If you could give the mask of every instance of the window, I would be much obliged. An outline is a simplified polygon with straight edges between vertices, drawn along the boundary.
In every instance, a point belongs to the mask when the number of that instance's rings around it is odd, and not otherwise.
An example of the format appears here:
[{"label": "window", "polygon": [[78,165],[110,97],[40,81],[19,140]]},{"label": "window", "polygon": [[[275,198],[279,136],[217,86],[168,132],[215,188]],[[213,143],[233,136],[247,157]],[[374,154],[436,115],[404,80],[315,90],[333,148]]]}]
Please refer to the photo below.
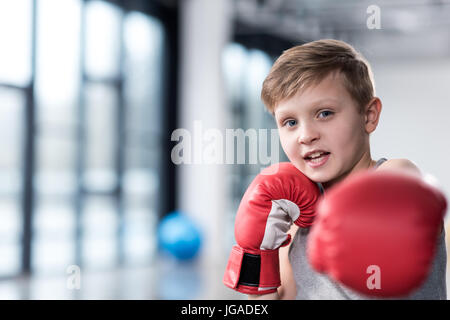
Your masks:
[{"label": "window", "polygon": [[2,115],[0,118],[0,215],[2,222],[0,225],[0,254],[2,258],[2,262],[0,265],[0,274],[5,275],[10,275],[16,273],[20,270],[20,243],[22,235],[21,229],[22,221],[21,208],[23,172],[23,163],[22,165],[24,143],[23,142],[23,122],[25,105],[24,92],[18,89],[6,88],[0,85],[0,96]]},{"label": "window", "polygon": [[76,264],[85,269],[104,269],[126,264],[135,265],[151,261],[156,249],[155,230],[159,214],[157,204],[162,169],[160,161],[162,132],[163,100],[165,30],[162,21],[139,8],[134,9],[131,4],[124,8],[111,1],[89,0],[19,0],[0,4],[0,42],[9,44],[0,52],[0,97],[2,112],[0,119],[0,214],[3,222],[0,228],[0,254],[7,263],[0,264],[0,276],[18,275],[22,270],[42,274],[65,274],[68,265]]},{"label": "window", "polygon": [[[245,139],[245,164],[237,164],[236,154],[238,146],[235,139],[234,146],[235,159],[231,170],[232,174],[229,183],[231,187],[232,200],[229,211],[227,242],[233,243],[233,225],[236,212],[245,190],[260,170],[270,164],[267,158],[261,158],[261,155],[268,156],[274,155],[279,158],[276,162],[285,161],[286,157],[279,144],[274,144],[271,135],[271,129],[276,129],[276,125],[272,116],[265,108],[260,98],[262,84],[272,65],[273,59],[266,53],[260,49],[247,48],[237,43],[231,43],[225,48],[222,58],[222,63],[228,96],[229,98],[234,130],[241,129],[245,132],[250,129],[255,133],[256,140]],[[257,152],[256,163],[251,163],[251,152]],[[261,150],[261,146],[266,144],[267,150]],[[266,129],[266,131],[259,131],[259,129]]]},{"label": "window", "polygon": [[0,103],[1,107],[0,128],[0,218],[2,222],[0,226],[0,253],[2,260],[0,267],[0,275],[9,276],[19,272],[21,265],[21,247],[23,218],[22,209],[24,170],[25,131],[26,125],[25,121],[27,101],[27,90],[31,76],[31,26],[32,4],[30,0],[20,0],[11,2],[0,1],[0,41],[9,45],[4,45],[0,51]]}]

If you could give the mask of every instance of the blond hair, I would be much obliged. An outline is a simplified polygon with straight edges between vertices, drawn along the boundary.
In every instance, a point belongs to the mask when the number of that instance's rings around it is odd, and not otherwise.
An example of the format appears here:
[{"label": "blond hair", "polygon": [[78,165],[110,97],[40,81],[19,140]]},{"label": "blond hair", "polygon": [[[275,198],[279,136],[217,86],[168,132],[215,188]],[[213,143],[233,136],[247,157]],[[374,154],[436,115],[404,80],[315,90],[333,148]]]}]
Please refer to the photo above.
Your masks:
[{"label": "blond hair", "polygon": [[357,103],[361,111],[375,95],[375,88],[372,71],[370,66],[363,56],[350,45],[342,41],[331,39],[323,39],[296,46],[285,51],[275,62],[263,83],[261,94],[261,98],[267,109],[273,114],[276,105],[285,99],[291,98],[301,89],[317,84],[332,72],[340,72],[343,76],[343,84],[351,96]]}]

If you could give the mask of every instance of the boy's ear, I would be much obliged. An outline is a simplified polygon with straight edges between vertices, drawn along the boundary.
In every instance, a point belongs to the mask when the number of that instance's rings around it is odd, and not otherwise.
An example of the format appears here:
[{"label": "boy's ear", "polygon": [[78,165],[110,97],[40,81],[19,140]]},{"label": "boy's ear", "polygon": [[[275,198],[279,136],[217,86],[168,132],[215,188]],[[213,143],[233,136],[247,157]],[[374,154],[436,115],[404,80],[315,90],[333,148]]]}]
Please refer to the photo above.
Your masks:
[{"label": "boy's ear", "polygon": [[382,104],[380,99],[377,97],[375,97],[371,99],[371,100],[367,105],[365,109],[365,115],[364,113],[365,121],[365,128],[367,133],[369,134],[373,132],[376,128],[378,124],[379,119],[382,108]]}]

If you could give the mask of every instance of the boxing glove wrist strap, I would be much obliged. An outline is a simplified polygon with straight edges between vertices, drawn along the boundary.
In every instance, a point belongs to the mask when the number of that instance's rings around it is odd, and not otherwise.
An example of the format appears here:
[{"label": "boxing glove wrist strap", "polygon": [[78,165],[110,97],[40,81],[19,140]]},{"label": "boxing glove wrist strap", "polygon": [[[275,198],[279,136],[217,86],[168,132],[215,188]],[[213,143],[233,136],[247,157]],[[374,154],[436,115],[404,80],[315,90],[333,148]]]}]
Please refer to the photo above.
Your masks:
[{"label": "boxing glove wrist strap", "polygon": [[236,245],[232,249],[224,278],[224,283],[229,287],[243,293],[254,294],[259,294],[275,292],[278,286],[280,286],[279,259],[278,250],[261,250],[259,254],[252,254],[244,251],[244,249]]}]

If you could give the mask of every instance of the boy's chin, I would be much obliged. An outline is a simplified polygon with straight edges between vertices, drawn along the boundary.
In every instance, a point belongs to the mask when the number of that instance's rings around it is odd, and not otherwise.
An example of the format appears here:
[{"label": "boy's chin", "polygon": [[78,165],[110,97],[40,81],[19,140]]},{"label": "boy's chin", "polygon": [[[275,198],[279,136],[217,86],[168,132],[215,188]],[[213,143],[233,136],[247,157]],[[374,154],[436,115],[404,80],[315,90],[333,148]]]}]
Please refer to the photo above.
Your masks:
[{"label": "boy's chin", "polygon": [[305,175],[311,180],[317,183],[321,183],[322,184],[330,181],[333,179],[333,175],[325,173],[313,172],[304,172]]},{"label": "boy's chin", "polygon": [[328,172],[331,170],[321,170],[321,171],[310,168],[305,164],[299,165],[298,163],[292,162],[291,163],[307,177],[314,182],[318,183],[322,183],[322,184],[330,181],[336,178],[336,174],[332,173],[334,172]]}]

